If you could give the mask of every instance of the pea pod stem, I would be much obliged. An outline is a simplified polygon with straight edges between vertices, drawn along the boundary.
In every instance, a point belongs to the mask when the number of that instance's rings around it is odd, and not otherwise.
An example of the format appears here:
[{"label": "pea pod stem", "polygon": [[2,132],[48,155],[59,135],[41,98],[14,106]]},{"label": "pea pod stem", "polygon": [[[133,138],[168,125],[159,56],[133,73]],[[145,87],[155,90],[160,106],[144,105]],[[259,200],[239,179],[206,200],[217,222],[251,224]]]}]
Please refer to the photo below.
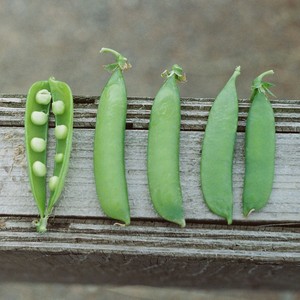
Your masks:
[{"label": "pea pod stem", "polygon": [[110,53],[114,55],[116,59],[116,62],[111,64],[106,65],[104,66],[107,71],[112,72],[119,68],[123,71],[124,70],[131,68],[131,64],[128,62],[127,58],[122,55],[118,52],[112,49],[108,48],[102,48],[100,51],[100,53]]},{"label": "pea pod stem", "polygon": [[273,75],[274,73],[274,71],[273,70],[270,70],[266,71],[259,75],[254,81],[254,83],[258,82],[262,82],[263,77],[267,76],[268,75]]},{"label": "pea pod stem", "polygon": [[263,82],[262,80],[265,76],[274,74],[274,72],[273,70],[269,70],[265,72],[264,72],[254,79],[251,87],[252,93],[250,98],[250,102],[252,102],[257,93],[260,92],[265,94],[268,93],[273,96],[274,96],[272,92],[269,89],[269,87],[273,86],[273,84],[267,82]]},{"label": "pea pod stem", "polygon": [[186,82],[186,76],[182,69],[179,65],[175,64],[172,67],[171,71],[166,70],[160,75],[163,77],[168,78],[174,76],[177,81],[182,82]]},{"label": "pea pod stem", "polygon": [[101,47],[100,53],[111,53],[118,59],[120,57],[122,57],[122,55],[118,52],[110,48],[107,48],[103,47],[102,49]]},{"label": "pea pod stem", "polygon": [[37,232],[41,233],[45,233],[47,230],[47,224],[49,216],[47,215],[43,217],[40,217],[40,220],[34,223],[35,227],[36,225]]}]

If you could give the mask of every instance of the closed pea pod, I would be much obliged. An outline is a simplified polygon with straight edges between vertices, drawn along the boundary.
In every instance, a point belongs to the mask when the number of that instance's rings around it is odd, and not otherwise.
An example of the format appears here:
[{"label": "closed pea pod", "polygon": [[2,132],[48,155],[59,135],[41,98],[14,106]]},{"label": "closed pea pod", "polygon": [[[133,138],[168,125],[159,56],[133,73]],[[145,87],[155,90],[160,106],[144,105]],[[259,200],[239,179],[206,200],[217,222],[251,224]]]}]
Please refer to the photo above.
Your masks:
[{"label": "closed pea pod", "polygon": [[102,48],[100,52],[109,52],[116,56],[116,63],[106,66],[106,69],[113,72],[110,78],[104,88],[101,95],[97,114],[94,144],[94,173],[96,186],[96,190],[102,209],[106,215],[112,218],[124,222],[126,226],[130,224],[130,211],[129,207],[127,185],[125,171],[124,146],[126,122],[127,104],[127,98],[126,87],[122,71],[126,69],[130,66],[126,58],[119,53],[111,49],[106,48]]},{"label": "closed pea pod", "polygon": [[[36,223],[37,231],[42,232],[46,232],[47,221],[50,214],[62,191],[68,167],[71,149],[73,126],[73,99],[71,91],[67,84],[57,81],[51,77],[48,81],[41,81],[33,84],[28,93],[26,105],[25,126],[25,136],[26,150],[31,188],[34,197],[37,204],[40,216],[40,220]],[[50,198],[47,205],[46,197],[47,191],[46,185],[47,161],[46,147],[48,135],[48,118],[51,104],[51,100],[53,104],[57,101],[63,102],[64,110],[59,117],[55,114],[55,121],[56,125],[55,132],[55,136],[58,136],[56,146],[56,156],[54,170],[54,176],[49,180],[50,190]],[[63,130],[58,126],[63,126]]]},{"label": "closed pea pod", "polygon": [[180,183],[179,164],[180,121],[181,123],[180,102],[179,90],[176,82],[186,80],[180,66],[174,65],[171,72],[162,73],[168,77],[165,82],[155,97],[152,108],[149,126],[148,139],[147,169],[149,189],[152,202],[155,209],[160,216],[167,220],[184,227],[185,223],[182,200],[182,195]]},{"label": "closed pea pod", "polygon": [[238,118],[238,100],[235,83],[237,77],[240,73],[240,67],[237,67],[228,82],[216,98],[210,111],[203,141],[200,171],[202,192],[206,203],[209,209],[214,213],[226,219],[229,225],[232,223],[233,207],[232,168]]},{"label": "closed pea pod", "polygon": [[262,81],[264,76],[275,73],[271,70],[270,70],[257,77],[253,82],[252,88],[253,92],[250,99],[251,103],[247,119],[245,138],[245,172],[243,196],[243,213],[246,217],[253,211],[258,210],[264,207],[268,201],[272,190],[275,164],[275,124],[274,113],[271,105],[266,95],[268,93],[273,95],[268,88],[272,86],[272,84]]}]

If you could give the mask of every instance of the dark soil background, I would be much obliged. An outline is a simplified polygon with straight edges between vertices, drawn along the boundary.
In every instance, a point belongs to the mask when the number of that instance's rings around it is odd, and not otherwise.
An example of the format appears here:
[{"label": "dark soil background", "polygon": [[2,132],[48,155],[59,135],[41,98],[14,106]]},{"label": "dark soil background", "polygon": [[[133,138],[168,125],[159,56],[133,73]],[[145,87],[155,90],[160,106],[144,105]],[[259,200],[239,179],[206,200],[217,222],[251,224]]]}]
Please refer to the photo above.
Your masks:
[{"label": "dark soil background", "polygon": [[68,83],[76,95],[99,95],[109,75],[102,69],[102,65],[113,61],[112,56],[99,54],[100,47],[111,47],[123,53],[134,67],[125,74],[129,96],[155,96],[162,82],[160,74],[165,68],[169,68],[175,63],[181,64],[187,74],[188,82],[180,86],[183,97],[215,97],[221,89],[237,65],[241,65],[242,73],[238,80],[238,94],[240,98],[249,98],[251,81],[259,74],[269,69],[274,69],[275,75],[267,79],[277,84],[273,90],[278,98],[300,99],[300,1],[294,0],[184,0],[147,0],[53,0],[49,1],[33,0],[0,0],[0,93],[27,93],[29,87],[34,81],[47,79],[50,75]]}]

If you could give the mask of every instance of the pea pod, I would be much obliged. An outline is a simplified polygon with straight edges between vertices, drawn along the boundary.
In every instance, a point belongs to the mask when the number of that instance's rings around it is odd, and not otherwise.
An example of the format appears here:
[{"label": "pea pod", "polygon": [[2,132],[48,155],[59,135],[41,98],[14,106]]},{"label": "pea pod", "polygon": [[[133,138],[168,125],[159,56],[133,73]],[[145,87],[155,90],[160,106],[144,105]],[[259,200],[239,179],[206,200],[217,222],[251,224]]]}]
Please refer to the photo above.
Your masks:
[{"label": "pea pod", "polygon": [[180,97],[176,81],[183,81],[185,78],[181,68],[177,65],[174,65],[171,72],[165,72],[167,79],[155,97],[152,108],[148,136],[148,153],[147,168],[149,189],[152,202],[157,213],[165,219],[178,224],[183,227],[185,226],[184,214],[182,204],[182,195],[180,183],[179,166],[179,152],[180,130],[181,115],[180,110]]},{"label": "pea pod", "polygon": [[216,98],[210,111],[203,141],[201,163],[200,169],[201,179],[201,185],[204,198],[207,205],[212,212],[226,219],[228,224],[232,224],[233,207],[232,170],[233,158],[238,118],[238,100],[235,83],[237,77],[240,73],[240,67],[237,67],[228,82]]},{"label": "pea pod", "polygon": [[[39,211],[40,219],[36,224],[37,231],[42,232],[46,232],[47,221],[62,191],[68,168],[71,150],[73,126],[73,99],[71,91],[67,84],[51,78],[47,81],[40,81],[33,84],[29,90],[26,103],[25,122],[25,137],[26,151],[31,189]],[[54,174],[49,180],[50,198],[48,205],[46,200],[47,190],[46,186],[47,160],[46,148],[48,136],[48,122],[51,103],[55,118],[55,135],[57,140],[56,145],[56,153],[55,158],[60,156],[60,160],[55,159]]]},{"label": "pea pod", "polygon": [[243,215],[248,216],[252,211],[261,209],[265,206],[269,199],[272,189],[274,175],[275,155],[275,122],[273,109],[266,95],[268,93],[273,95],[268,88],[273,85],[267,82],[263,82],[262,80],[264,76],[275,73],[271,70],[270,70],[257,77],[253,82],[252,88],[253,92],[251,98],[250,97],[251,104],[247,120],[245,139],[245,172],[243,196]]},{"label": "pea pod", "polygon": [[32,139],[37,138],[44,140],[47,144],[48,132],[48,119],[50,107],[50,102],[47,104],[38,103],[36,100],[36,95],[41,91],[50,91],[49,81],[40,81],[33,84],[29,90],[26,103],[25,122],[25,132],[26,150],[30,183],[32,192],[38,208],[39,214],[42,219],[45,215],[46,203],[46,176],[36,176],[37,171],[47,165],[47,158],[46,151],[34,151],[32,148]]},{"label": "pea pod", "polygon": [[126,121],[127,103],[127,98],[126,87],[122,71],[126,69],[130,66],[126,58],[119,53],[111,49],[106,48],[102,48],[100,52],[109,52],[115,55],[116,59],[116,63],[105,66],[106,69],[113,72],[109,80],[103,90],[100,99],[97,115],[94,144],[94,172],[96,187],[96,191],[102,208],[105,214],[110,217],[121,221],[128,225],[130,224],[130,211],[129,207],[127,185],[125,171],[124,148]]}]

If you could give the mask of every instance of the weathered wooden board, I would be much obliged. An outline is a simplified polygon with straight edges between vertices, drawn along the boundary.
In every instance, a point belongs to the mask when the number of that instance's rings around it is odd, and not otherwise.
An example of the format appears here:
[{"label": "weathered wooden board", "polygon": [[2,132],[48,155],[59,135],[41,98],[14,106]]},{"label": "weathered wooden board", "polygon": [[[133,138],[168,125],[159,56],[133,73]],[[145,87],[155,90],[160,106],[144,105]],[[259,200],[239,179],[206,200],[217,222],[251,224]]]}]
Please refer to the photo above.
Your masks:
[{"label": "weathered wooden board", "polygon": [[129,227],[110,226],[109,222],[83,219],[56,219],[50,223],[49,232],[44,235],[37,234],[30,226],[30,218],[1,218],[0,236],[0,280],[20,280],[37,281],[124,284],[141,284],[146,285],[225,289],[223,288],[288,289],[299,289],[300,271],[300,229],[273,227],[217,226],[194,224],[182,229],[175,228],[162,222],[135,222]]},{"label": "weathered wooden board", "polygon": [[[209,111],[212,105],[213,99],[181,99],[181,113],[182,117],[181,130],[203,131],[205,128]],[[300,132],[300,100],[272,100],[272,105],[274,109],[276,122],[276,128],[277,132]],[[26,97],[21,95],[17,96],[8,96],[0,96],[0,126],[15,126],[19,127],[23,125]],[[128,98],[127,123],[127,129],[148,129],[149,118],[153,99],[149,98]],[[96,115],[99,97],[78,97],[74,96],[74,127],[83,128],[95,128]],[[246,118],[249,107],[249,101],[245,100],[240,100],[239,107],[239,131],[244,131]],[[53,118],[50,118],[50,125],[53,125]]]},{"label": "weathered wooden board", "polygon": [[[242,216],[241,207],[244,168],[243,155],[243,147],[244,133],[238,133],[234,165],[234,220],[242,222],[293,222],[300,221],[300,135],[290,134],[277,134],[276,172],[273,190],[269,204],[262,210],[253,214],[247,219]],[[103,217],[96,195],[93,173],[93,129],[74,129],[73,149],[69,172],[63,195],[55,211],[55,216]],[[0,132],[0,200],[1,204],[0,214],[11,215],[33,215],[37,212],[32,195],[29,190],[29,184],[26,167],[26,161],[24,149],[24,129],[12,127],[8,129],[1,127]],[[199,167],[200,161],[201,144],[203,137],[203,132],[181,131],[181,178],[184,201],[185,215],[188,220],[201,221],[222,220],[209,211],[204,203],[200,187]],[[126,130],[126,166],[131,212],[132,218],[157,218],[150,201],[147,182],[146,160],[147,130]],[[49,161],[49,169],[53,162],[54,146],[53,130],[50,128]]]},{"label": "weathered wooden board", "polygon": [[[31,221],[36,218],[37,211],[29,186],[24,145],[24,112],[25,96],[0,96],[0,281],[8,280],[121,284],[135,284],[219,289],[230,288],[243,288],[288,290],[300,290],[300,110],[300,100],[273,100],[272,104],[275,111],[277,138],[276,166],[274,186],[270,201],[265,208],[246,219],[241,215],[241,202],[244,168],[244,131],[249,102],[245,100],[240,101],[239,124],[233,172],[234,188],[234,223],[230,226],[225,225],[225,221],[210,213],[204,203],[200,188],[199,167],[204,131],[212,99],[182,99],[181,154],[180,161],[182,186],[187,227],[180,228],[159,218],[153,210],[149,197],[146,172],[147,129],[153,99],[129,98],[128,105],[125,157],[132,219],[132,224],[128,227],[113,226],[114,222],[103,215],[96,194],[93,176],[93,139],[98,97],[75,97],[75,109],[73,150],[65,188],[53,217],[49,221],[49,231],[43,235],[36,233]],[[51,172],[54,149],[53,129],[49,131],[49,177]],[[53,128],[53,118],[50,123]]]}]

